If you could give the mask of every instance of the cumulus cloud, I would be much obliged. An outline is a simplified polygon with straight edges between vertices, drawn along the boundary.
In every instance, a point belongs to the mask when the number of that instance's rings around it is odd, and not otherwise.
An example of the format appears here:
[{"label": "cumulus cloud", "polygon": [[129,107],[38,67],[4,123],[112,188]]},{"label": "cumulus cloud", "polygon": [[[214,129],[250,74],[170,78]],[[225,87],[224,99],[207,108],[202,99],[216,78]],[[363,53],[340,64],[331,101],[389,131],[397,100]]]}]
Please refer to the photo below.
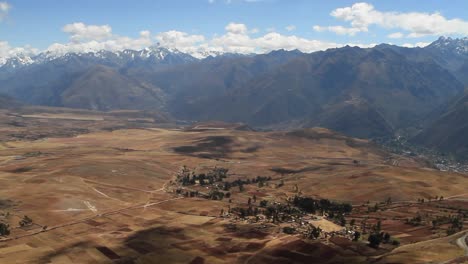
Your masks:
[{"label": "cumulus cloud", "polygon": [[134,38],[112,34],[112,28],[108,25],[87,25],[80,22],[78,23],[68,24],[63,27],[63,32],[69,34],[69,42],[64,44],[62,43],[54,43],[48,47],[46,51],[56,55],[62,55],[71,52],[80,53],[93,52],[101,50],[115,51],[127,49],[140,49],[152,45],[154,41],[152,40],[151,33],[146,30],[140,32],[138,37]]},{"label": "cumulus cloud", "polygon": [[400,29],[407,32],[407,37],[420,37],[434,35],[453,35],[457,34],[468,35],[468,22],[457,18],[450,19],[446,18],[438,12],[433,13],[411,12],[384,12],[377,10],[373,5],[363,2],[354,4],[348,7],[338,8],[333,11],[329,14],[339,20],[350,23],[350,27],[334,26],[328,26],[324,27],[318,26],[314,28],[318,31],[331,31],[340,34],[344,34],[353,35],[359,32],[367,32],[370,26],[375,25],[387,29]]},{"label": "cumulus cloud", "polygon": [[229,33],[235,34],[237,35],[242,34],[246,34],[247,32],[247,27],[245,24],[235,23],[229,23],[225,28],[225,30]]},{"label": "cumulus cloud", "polygon": [[5,2],[0,2],[0,21],[1,21],[6,17],[8,13],[11,8],[11,5],[9,3]]},{"label": "cumulus cloud", "polygon": [[187,33],[173,30],[165,32],[163,32],[157,35],[156,38],[162,46],[174,48],[177,48],[183,51],[186,48],[192,47],[196,45],[205,41],[205,37],[202,35],[191,35]]},{"label": "cumulus cloud", "polygon": [[[345,45],[358,46],[365,48],[375,46],[375,44],[345,43],[339,43],[310,39],[293,35],[285,35],[274,31],[259,35],[256,29],[250,29],[246,24],[232,22],[225,26],[225,33],[208,38],[202,35],[173,30],[153,34],[147,30],[141,31],[137,37],[120,36],[113,33],[111,27],[107,25],[89,25],[82,23],[76,23],[65,25],[62,30],[69,35],[69,41],[65,43],[52,43],[45,51],[53,55],[61,55],[72,52],[79,53],[95,52],[100,50],[117,51],[128,49],[139,50],[157,44],[169,48],[174,48],[200,58],[217,52],[224,53],[228,52],[245,54],[269,52],[280,49],[291,50],[298,49],[304,52],[311,52],[345,46]],[[4,63],[7,58],[20,54],[35,54],[39,51],[28,46],[17,48],[12,47],[6,42],[0,42],[0,64]],[[417,43],[404,45],[409,46],[422,46],[426,43]]]},{"label": "cumulus cloud", "polygon": [[70,39],[75,42],[79,42],[85,40],[102,40],[108,38],[112,35],[112,28],[108,25],[87,25],[83,23],[79,22],[80,23],[74,23],[65,25],[62,30],[66,33],[70,34]]}]

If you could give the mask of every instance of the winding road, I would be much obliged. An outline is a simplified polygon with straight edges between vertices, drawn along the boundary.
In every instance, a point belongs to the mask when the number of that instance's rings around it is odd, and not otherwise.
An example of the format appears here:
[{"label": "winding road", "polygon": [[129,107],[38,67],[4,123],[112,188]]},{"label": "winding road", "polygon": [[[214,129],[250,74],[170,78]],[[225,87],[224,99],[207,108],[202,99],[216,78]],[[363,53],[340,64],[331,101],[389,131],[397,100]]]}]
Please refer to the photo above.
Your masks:
[{"label": "winding road", "polygon": [[461,248],[465,250],[465,256],[468,256],[468,246],[467,242],[468,238],[468,231],[464,233],[466,234],[456,240],[456,244]]}]

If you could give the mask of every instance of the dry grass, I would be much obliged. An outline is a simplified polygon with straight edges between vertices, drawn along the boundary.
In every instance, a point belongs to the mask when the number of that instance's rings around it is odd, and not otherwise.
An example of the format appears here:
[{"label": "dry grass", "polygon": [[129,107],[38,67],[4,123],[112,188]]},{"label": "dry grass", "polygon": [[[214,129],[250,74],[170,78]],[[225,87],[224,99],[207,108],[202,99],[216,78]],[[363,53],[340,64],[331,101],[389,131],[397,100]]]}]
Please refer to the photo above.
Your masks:
[{"label": "dry grass", "polygon": [[[217,218],[221,209],[229,207],[227,201],[212,201],[198,198],[180,199],[173,194],[164,192],[163,187],[172,179],[180,166],[185,165],[200,171],[217,166],[229,168],[233,178],[252,178],[258,176],[270,176],[274,179],[265,187],[247,186],[244,193],[233,191],[233,203],[244,203],[253,192],[263,199],[279,201],[294,194],[296,184],[303,194],[356,203],[370,201],[382,201],[389,197],[396,201],[413,200],[435,194],[447,197],[463,194],[468,186],[468,176],[440,172],[419,166],[417,162],[408,160],[410,166],[401,167],[389,165],[391,156],[365,141],[352,140],[323,129],[312,130],[305,134],[268,133],[228,129],[179,130],[158,128],[146,129],[123,129],[112,131],[99,130],[76,136],[54,137],[54,131],[46,132],[48,127],[41,127],[46,136],[39,140],[11,140],[0,143],[0,198],[11,200],[13,204],[4,209],[14,215],[8,219],[13,227],[24,214],[30,216],[37,225],[27,230],[14,228],[10,237],[17,239],[0,242],[0,262],[39,263],[110,263],[112,259],[129,260],[145,263],[187,263],[203,260],[208,263],[280,263],[288,258],[304,261],[363,261],[367,258],[335,246],[327,246],[321,243],[306,243],[296,237],[278,233],[279,228],[269,227],[263,230],[258,226],[238,223],[235,231],[228,228],[229,220]],[[447,257],[460,253],[454,247],[447,246]],[[1,128],[9,133],[24,128],[8,126]],[[79,125],[54,118],[55,122],[66,122],[69,129]],[[284,186],[276,188],[282,178]],[[43,226],[48,227],[46,232],[40,232]],[[266,234],[254,237],[245,234]]]}]

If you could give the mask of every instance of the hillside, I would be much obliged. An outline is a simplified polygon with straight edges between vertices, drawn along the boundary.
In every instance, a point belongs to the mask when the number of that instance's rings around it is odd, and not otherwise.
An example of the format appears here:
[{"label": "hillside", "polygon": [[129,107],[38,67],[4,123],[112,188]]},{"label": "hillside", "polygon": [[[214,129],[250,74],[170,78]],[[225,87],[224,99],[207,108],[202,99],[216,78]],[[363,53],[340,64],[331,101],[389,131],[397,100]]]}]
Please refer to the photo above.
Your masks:
[{"label": "hillside", "polygon": [[412,140],[415,143],[423,145],[432,148],[438,149],[444,152],[454,154],[459,158],[468,159],[468,139],[466,135],[468,135],[468,94],[464,94],[466,95],[453,103],[446,112],[439,116],[437,120],[432,123]]},{"label": "hillside", "polygon": [[23,104],[17,101],[9,96],[4,95],[0,94],[0,109],[6,109],[10,108],[19,107],[23,105]]},{"label": "hillside", "polygon": [[[301,119],[307,125],[324,125],[355,136],[368,136],[374,133],[352,132],[366,129],[370,122],[384,134],[392,134],[390,127],[397,128],[411,126],[434,109],[462,91],[463,85],[447,71],[433,61],[413,61],[390,49],[365,49],[348,47],[298,57],[272,71],[257,77],[219,96],[199,101],[181,102],[177,106],[175,113],[179,118],[208,120],[212,119],[247,122],[252,125],[267,125]],[[353,105],[354,111],[345,115],[338,114],[345,101],[361,101],[365,109]],[[360,124],[355,120],[366,119],[360,128],[348,128],[341,124]],[[341,123],[339,128],[333,124]],[[336,116],[339,120],[333,120]]]},{"label": "hillside", "polygon": [[137,81],[124,76],[112,69],[104,66],[99,65],[91,68],[73,81],[65,90],[61,95],[61,105],[74,108],[83,108],[97,110],[126,109],[162,109],[164,105],[161,92],[156,88],[150,85],[143,84]]}]

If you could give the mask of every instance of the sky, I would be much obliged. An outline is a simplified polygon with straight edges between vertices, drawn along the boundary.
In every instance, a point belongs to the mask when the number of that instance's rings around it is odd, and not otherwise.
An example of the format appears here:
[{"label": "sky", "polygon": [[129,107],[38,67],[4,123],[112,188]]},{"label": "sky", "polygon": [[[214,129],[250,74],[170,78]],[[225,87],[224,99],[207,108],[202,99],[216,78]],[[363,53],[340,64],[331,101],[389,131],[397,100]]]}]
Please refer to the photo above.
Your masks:
[{"label": "sky", "polygon": [[79,0],[0,0],[0,59],[14,56],[19,53],[30,54],[47,51],[52,53],[83,52],[105,50],[139,49],[157,44],[193,54],[208,51],[251,53],[261,53],[279,49],[298,49],[305,52],[310,52],[348,45],[367,47],[382,43],[387,43],[410,47],[426,45],[441,36],[460,37],[468,37],[468,0],[401,0],[359,1],[339,0],[329,1],[307,0]]}]

